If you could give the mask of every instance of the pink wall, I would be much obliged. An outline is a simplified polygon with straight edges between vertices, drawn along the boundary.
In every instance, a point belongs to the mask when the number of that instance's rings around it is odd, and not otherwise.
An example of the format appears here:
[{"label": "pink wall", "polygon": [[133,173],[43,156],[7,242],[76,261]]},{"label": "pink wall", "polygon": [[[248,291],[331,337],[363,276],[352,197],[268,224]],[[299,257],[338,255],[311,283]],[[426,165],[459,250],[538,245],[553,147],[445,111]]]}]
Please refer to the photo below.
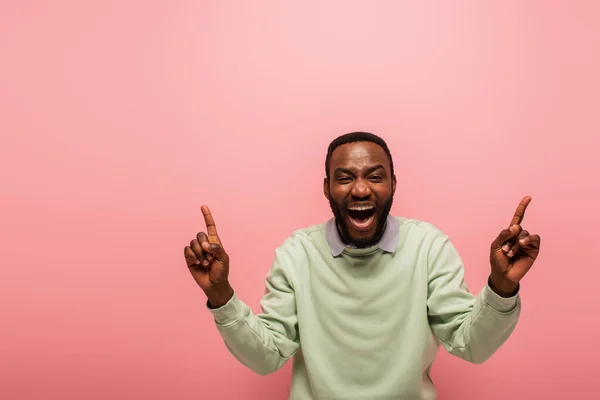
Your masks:
[{"label": "pink wall", "polygon": [[399,182],[393,213],[433,222],[450,235],[465,260],[468,284],[477,292],[488,276],[488,245],[509,222],[514,209],[524,194],[534,197],[523,226],[543,236],[541,256],[522,284],[523,317],[509,342],[489,362],[475,367],[441,352],[433,372],[442,399],[591,399],[598,385],[600,321],[598,316],[600,168],[598,162],[600,41],[599,6],[594,1],[499,2],[495,1],[443,2],[316,2],[87,1],[44,2],[5,0],[0,3],[0,177],[1,181],[0,390],[1,399],[283,399],[289,391],[290,365],[266,378],[255,375],[229,356],[204,305],[205,298],[188,273],[181,250],[203,226],[199,205],[210,204],[232,262],[232,283],[240,295],[256,311],[274,249],[295,229],[325,220],[331,213],[321,191],[326,146],[334,136],[353,130],[369,130],[386,138],[394,155]]}]

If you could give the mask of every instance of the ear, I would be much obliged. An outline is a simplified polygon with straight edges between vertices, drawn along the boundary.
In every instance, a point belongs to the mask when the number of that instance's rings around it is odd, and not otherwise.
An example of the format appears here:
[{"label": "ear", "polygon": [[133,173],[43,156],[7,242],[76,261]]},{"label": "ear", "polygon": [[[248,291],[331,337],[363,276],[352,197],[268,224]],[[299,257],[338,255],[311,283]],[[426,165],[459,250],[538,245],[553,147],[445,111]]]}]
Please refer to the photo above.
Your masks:
[{"label": "ear", "polygon": [[324,178],[323,187],[323,191],[324,195],[328,201],[330,198],[329,182],[328,178]]},{"label": "ear", "polygon": [[395,194],[396,186],[397,182],[395,174],[392,179],[392,194]]}]

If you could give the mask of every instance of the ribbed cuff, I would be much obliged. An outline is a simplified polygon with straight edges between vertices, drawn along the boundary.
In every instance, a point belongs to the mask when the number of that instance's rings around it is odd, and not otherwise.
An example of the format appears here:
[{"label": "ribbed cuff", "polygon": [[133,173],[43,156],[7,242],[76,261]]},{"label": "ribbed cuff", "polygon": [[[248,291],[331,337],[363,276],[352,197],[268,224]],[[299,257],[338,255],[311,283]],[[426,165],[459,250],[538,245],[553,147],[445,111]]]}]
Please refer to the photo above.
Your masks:
[{"label": "ribbed cuff", "polygon": [[213,314],[215,322],[221,325],[225,325],[230,324],[242,318],[245,305],[237,296],[234,291],[233,295],[228,302],[224,305],[218,308],[210,308],[208,300],[206,306],[209,311]]},{"label": "ribbed cuff", "polygon": [[504,313],[512,311],[516,308],[519,296],[519,287],[513,296],[506,298],[501,296],[494,292],[489,285],[485,285],[483,300],[484,302],[496,311]]}]

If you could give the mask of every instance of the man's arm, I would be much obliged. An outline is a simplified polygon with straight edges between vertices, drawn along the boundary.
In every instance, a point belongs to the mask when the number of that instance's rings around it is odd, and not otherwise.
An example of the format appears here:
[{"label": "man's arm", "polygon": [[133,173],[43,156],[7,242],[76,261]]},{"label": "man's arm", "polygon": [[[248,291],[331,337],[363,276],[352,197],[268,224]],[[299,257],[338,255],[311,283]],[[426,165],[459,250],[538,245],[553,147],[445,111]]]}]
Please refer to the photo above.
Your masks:
[{"label": "man's arm", "polygon": [[447,236],[440,236],[434,243],[430,251],[428,272],[429,276],[427,308],[431,328],[445,349],[450,353],[470,362],[479,364],[490,358],[508,338],[514,329],[519,317],[521,306],[518,294],[507,298],[500,296],[491,289],[489,285],[484,286],[476,297],[470,293],[464,281],[464,268],[461,258]]},{"label": "man's arm", "polygon": [[431,250],[429,267],[428,302],[429,319],[433,330],[446,349],[451,353],[474,363],[481,363],[490,357],[508,338],[517,323],[521,308],[520,299],[518,295],[520,281],[533,265],[539,254],[541,240],[540,236],[522,229],[521,224],[528,206],[532,199],[525,195],[516,209],[508,228],[501,231],[497,238],[491,243],[490,256],[491,271],[487,284],[476,297],[470,295],[464,281],[464,271],[461,259],[447,237],[438,238]]},{"label": "man's arm", "polygon": [[213,314],[216,324],[228,348],[238,360],[259,374],[265,375],[282,367],[285,363],[299,349],[295,295],[291,282],[283,267],[292,265],[290,258],[280,248],[276,251],[274,263],[266,279],[266,292],[261,302],[263,312],[257,316],[236,295],[228,280],[230,261],[217,232],[215,221],[209,208],[203,204],[202,209],[208,233],[199,232],[189,245],[184,248],[184,256],[189,270],[198,285],[205,293],[208,299],[207,306]]},{"label": "man's arm", "polygon": [[238,298],[234,291],[227,303],[217,308],[211,308],[212,304],[210,297],[207,305],[213,314],[217,328],[230,352],[242,363],[260,375],[266,375],[279,369],[295,354],[299,347],[295,294],[284,267],[290,260],[283,251],[277,249],[273,265],[266,278],[266,290],[261,302],[262,313],[255,315],[247,305]]}]

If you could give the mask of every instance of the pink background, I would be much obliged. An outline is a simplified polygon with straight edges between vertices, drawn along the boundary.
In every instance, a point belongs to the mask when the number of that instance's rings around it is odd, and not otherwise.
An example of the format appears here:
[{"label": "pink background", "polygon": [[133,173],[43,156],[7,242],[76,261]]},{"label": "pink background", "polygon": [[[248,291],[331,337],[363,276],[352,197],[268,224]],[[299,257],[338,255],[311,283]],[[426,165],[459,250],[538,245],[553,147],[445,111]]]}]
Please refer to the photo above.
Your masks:
[{"label": "pink background", "polygon": [[465,261],[467,283],[477,292],[487,278],[489,244],[508,223],[521,197],[533,196],[523,227],[542,236],[542,254],[522,285],[523,317],[506,345],[489,362],[476,367],[440,351],[433,375],[442,399],[588,399],[597,397],[600,325],[598,316],[600,168],[598,162],[600,40],[599,7],[595,1],[293,2],[259,1],[2,1],[0,5],[0,176],[1,182],[0,399],[284,399],[289,392],[291,364],[271,376],[259,377],[238,363],[226,350],[204,305],[205,297],[187,272],[182,249],[204,225],[199,205],[211,206],[223,241],[232,259],[232,285],[256,312],[274,250],[293,230],[329,219],[331,212],[322,194],[323,164],[327,145],[336,135],[355,130],[369,130],[387,139],[395,160],[398,182],[393,213],[430,221],[450,235]]}]

